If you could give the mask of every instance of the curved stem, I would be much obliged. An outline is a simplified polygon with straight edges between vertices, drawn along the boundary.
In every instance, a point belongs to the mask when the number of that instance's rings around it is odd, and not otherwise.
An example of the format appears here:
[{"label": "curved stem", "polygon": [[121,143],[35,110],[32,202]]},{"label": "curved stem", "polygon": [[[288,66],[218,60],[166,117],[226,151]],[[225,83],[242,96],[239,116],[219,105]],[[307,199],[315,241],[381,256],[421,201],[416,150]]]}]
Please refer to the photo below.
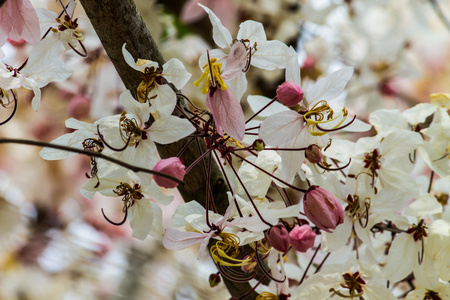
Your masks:
[{"label": "curved stem", "polygon": [[130,142],[131,138],[131,135],[129,136],[127,141],[125,145],[123,147],[119,148],[115,148],[108,144],[101,133],[100,134],[99,125],[98,123],[97,128],[97,132],[101,140],[104,144],[106,146],[110,149],[117,152],[121,152],[125,150],[128,146]]},{"label": "curved stem", "polygon": [[0,123],[0,126],[5,124],[11,120],[15,114],[17,110],[18,106],[18,101],[13,90],[10,90],[13,95],[14,101],[14,106],[13,111],[9,117],[7,119]]},{"label": "curved stem", "polygon": [[87,51],[83,43],[79,40],[78,41],[84,52],[84,53],[79,52],[76,48],[71,45],[71,43],[68,43],[68,44],[73,51],[82,57],[84,57],[84,58],[88,56],[88,55]]},{"label": "curved stem", "polygon": [[120,226],[124,224],[127,218],[127,210],[125,211],[123,220],[117,223],[110,220],[105,214],[103,208],[101,208],[101,211],[103,216],[106,220],[107,221],[111,224],[116,226]]}]

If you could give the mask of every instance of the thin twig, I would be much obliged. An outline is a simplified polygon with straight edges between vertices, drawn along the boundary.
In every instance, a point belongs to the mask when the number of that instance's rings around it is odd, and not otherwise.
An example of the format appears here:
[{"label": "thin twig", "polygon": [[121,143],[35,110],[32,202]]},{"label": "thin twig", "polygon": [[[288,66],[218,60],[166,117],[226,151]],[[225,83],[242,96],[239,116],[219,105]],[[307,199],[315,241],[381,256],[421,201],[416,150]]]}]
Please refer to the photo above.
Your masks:
[{"label": "thin twig", "polygon": [[154,175],[160,176],[178,183],[179,185],[184,183],[178,179],[164,173],[132,165],[111,157],[103,154],[99,152],[89,151],[61,145],[53,144],[45,142],[29,140],[22,139],[6,138],[0,138],[0,144],[10,143],[15,144],[20,144],[36,146],[41,147],[47,147],[80,154],[86,155],[91,157],[95,157],[103,159],[131,170],[135,172],[141,172],[148,173]]}]

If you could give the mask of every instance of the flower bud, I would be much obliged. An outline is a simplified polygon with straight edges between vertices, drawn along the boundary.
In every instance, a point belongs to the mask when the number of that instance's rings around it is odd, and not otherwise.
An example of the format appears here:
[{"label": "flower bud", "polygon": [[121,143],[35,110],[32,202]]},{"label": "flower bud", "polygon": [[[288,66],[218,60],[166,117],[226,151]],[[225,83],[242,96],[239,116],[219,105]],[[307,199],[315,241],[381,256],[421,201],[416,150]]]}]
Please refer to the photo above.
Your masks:
[{"label": "flower bud", "polygon": [[305,151],[305,155],[307,160],[313,164],[321,162],[322,158],[322,154],[321,150],[319,146],[315,144],[310,144]]},{"label": "flower bud", "polygon": [[318,186],[311,186],[305,194],[304,197],[304,209],[305,213],[309,220],[313,223],[318,227],[326,231],[331,233],[339,224],[343,223],[344,219],[344,212],[342,206],[339,201],[334,195]]},{"label": "flower bud", "polygon": [[[169,175],[178,179],[182,180],[185,174],[185,167],[181,160],[177,157],[172,157],[167,159],[163,159],[158,162],[153,169],[153,170]],[[157,184],[162,187],[167,188],[175,188],[178,184],[178,183],[170,179],[154,175],[154,179]]]},{"label": "flower bud", "polygon": [[261,151],[265,149],[265,144],[263,140],[261,139],[256,139],[253,143],[252,145],[253,149],[257,151]]},{"label": "flower bud", "polygon": [[314,245],[316,235],[313,231],[311,227],[309,225],[305,224],[306,225],[298,226],[294,227],[290,233],[289,234],[290,240],[291,246],[292,244],[293,249],[299,252],[305,252]]},{"label": "flower bud", "polygon": [[219,274],[218,273],[214,273],[209,276],[209,283],[210,287],[214,287],[220,284],[221,280],[221,278]]},{"label": "flower bud", "polygon": [[269,229],[266,236],[268,244],[274,248],[275,249],[281,252],[287,252],[289,248],[290,243],[289,240],[289,233],[283,225],[279,224],[274,226]]},{"label": "flower bud", "polygon": [[292,107],[298,104],[299,102],[303,100],[304,93],[303,92],[301,88],[297,84],[287,81],[278,86],[278,87],[276,91],[277,97],[283,105],[290,107]]}]

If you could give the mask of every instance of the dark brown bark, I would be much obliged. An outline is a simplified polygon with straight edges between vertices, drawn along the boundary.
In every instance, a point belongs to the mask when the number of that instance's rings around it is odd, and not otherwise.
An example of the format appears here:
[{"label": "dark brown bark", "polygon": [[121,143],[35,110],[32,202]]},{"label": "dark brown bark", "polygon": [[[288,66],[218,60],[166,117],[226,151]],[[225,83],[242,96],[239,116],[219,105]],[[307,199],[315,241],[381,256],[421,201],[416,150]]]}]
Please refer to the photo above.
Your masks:
[{"label": "dark brown bark", "polygon": [[[165,62],[155,42],[142,19],[132,0],[80,0],[82,5],[105,49],[127,89],[135,91],[141,80],[141,74],[127,65],[122,54],[122,45],[126,42],[128,51],[136,58],[149,59],[157,62],[162,66]],[[186,202],[194,200],[205,206],[206,200],[206,188],[207,184],[202,165],[198,164],[184,177],[184,185],[180,185],[178,189]],[[215,204],[219,211],[223,213],[228,205],[226,192],[227,188],[219,168],[213,159],[210,183],[213,188]],[[184,139],[178,142],[167,145],[156,145],[162,158],[176,156],[183,147],[190,140]],[[225,280],[225,284],[232,295],[238,298],[251,288],[248,283],[237,283]],[[181,157],[187,166],[199,156],[198,145],[194,142],[188,148]],[[201,144],[202,151],[206,151],[203,140]],[[254,299],[257,293],[253,293],[248,299]]]}]

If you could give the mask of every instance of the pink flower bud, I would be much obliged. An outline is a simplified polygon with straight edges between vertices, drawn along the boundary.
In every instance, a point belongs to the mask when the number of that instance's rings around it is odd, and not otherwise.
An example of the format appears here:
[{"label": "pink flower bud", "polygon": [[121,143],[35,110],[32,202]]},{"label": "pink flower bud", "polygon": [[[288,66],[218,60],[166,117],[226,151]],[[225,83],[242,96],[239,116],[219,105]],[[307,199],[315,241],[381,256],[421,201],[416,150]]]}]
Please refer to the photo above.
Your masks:
[{"label": "pink flower bud", "polygon": [[278,87],[276,91],[277,97],[283,105],[290,107],[292,107],[298,104],[299,102],[303,100],[304,93],[303,92],[301,88],[297,84],[287,81],[278,86]]},{"label": "pink flower bud", "polygon": [[310,144],[305,151],[305,155],[308,161],[314,164],[317,163],[321,162],[322,158],[322,153],[320,147],[315,144]]},{"label": "pink flower bud", "polygon": [[[167,159],[163,159],[156,164],[153,170],[169,175],[178,179],[182,180],[185,174],[185,167],[181,160],[177,157],[172,157]],[[179,184],[172,180],[155,175],[153,178],[158,185],[165,188],[174,188]]]},{"label": "pink flower bud", "polygon": [[294,227],[290,233],[289,234],[290,240],[291,246],[292,244],[293,249],[299,252],[305,252],[314,245],[316,235],[313,231],[311,227],[309,225],[305,224],[306,225],[298,226]]},{"label": "pink flower bud", "polygon": [[343,223],[344,219],[344,212],[342,206],[339,201],[334,195],[318,186],[311,186],[305,194],[304,197],[304,209],[305,213],[309,220],[313,223],[318,227],[326,231],[331,233],[339,224]]},{"label": "pink flower bud", "polygon": [[274,248],[275,249],[281,252],[285,252],[288,251],[290,243],[289,240],[289,233],[283,225],[279,224],[277,225],[272,227],[268,230],[267,235],[266,234],[268,244]]}]

